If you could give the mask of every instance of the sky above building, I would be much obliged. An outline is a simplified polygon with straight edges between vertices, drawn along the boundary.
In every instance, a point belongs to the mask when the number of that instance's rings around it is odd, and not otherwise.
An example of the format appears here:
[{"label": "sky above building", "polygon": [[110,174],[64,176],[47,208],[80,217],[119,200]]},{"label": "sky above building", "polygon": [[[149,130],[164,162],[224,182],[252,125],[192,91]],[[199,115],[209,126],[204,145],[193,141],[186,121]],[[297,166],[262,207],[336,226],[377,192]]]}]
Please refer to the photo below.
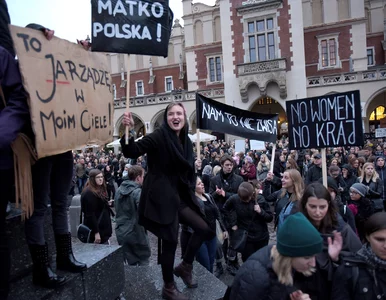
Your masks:
[{"label": "sky above building", "polygon": [[[7,2],[12,24],[23,27],[30,23],[38,23],[55,31],[55,35],[61,38],[74,42],[78,39],[85,39],[88,34],[91,38],[91,0],[68,0],[64,1],[54,0],[8,0]],[[175,19],[179,19],[183,25],[182,16],[182,4],[181,0],[169,0],[169,4],[175,15]],[[199,1],[193,1],[194,4],[198,2],[210,5],[214,5],[216,0],[201,0]]]}]

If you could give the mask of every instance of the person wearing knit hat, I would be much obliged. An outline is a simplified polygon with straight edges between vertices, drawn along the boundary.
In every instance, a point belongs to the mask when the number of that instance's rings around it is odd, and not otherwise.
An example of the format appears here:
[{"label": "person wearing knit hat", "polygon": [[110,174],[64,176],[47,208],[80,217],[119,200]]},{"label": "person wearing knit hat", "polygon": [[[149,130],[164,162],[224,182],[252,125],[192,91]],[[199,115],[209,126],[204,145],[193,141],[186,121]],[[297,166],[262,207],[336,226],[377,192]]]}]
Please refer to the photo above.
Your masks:
[{"label": "person wearing knit hat", "polygon": [[365,197],[367,193],[368,189],[368,187],[361,183],[355,183],[350,187],[350,191],[354,192],[360,195],[361,197]]},{"label": "person wearing knit hat", "polygon": [[280,229],[277,236],[277,249],[279,253],[283,256],[294,257],[306,257],[313,256],[322,251],[323,241],[319,233],[316,229],[307,219],[302,213],[296,213],[296,214],[289,216],[283,224]]},{"label": "person wearing knit hat", "polygon": [[310,276],[315,273],[316,261],[315,255],[322,251],[323,245],[323,240],[316,228],[310,223],[304,215],[299,212],[288,217],[281,227],[277,236],[277,246],[270,245],[263,248],[253,254],[241,267],[237,273],[231,288],[228,289],[224,299],[238,300],[261,299],[265,299],[269,295],[269,299],[274,300],[294,299],[311,300],[310,296],[300,287],[306,287],[307,280],[305,276]]},{"label": "person wearing knit hat", "polygon": [[371,200],[365,196],[367,195],[368,187],[360,183],[356,183],[351,186],[350,191],[350,199],[347,203],[349,208],[354,214],[357,231],[359,237],[362,242],[365,242],[366,236],[365,237],[364,223],[374,212],[373,206]]}]

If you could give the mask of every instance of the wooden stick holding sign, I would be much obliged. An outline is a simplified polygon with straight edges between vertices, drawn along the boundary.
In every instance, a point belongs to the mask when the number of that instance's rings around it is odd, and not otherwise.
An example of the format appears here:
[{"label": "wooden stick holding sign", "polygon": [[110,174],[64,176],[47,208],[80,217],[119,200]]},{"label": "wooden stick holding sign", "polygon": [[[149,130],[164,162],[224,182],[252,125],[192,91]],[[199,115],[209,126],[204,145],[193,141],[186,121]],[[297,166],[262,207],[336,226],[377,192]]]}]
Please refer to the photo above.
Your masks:
[{"label": "wooden stick holding sign", "polygon": [[271,162],[270,168],[270,172],[273,173],[274,165],[276,148],[276,143],[273,143],[272,151]]},{"label": "wooden stick holding sign", "polygon": [[[126,90],[126,112],[129,112],[130,110],[130,54],[128,56],[127,69],[127,73]],[[129,128],[127,125],[125,128],[125,144],[128,145],[129,143]],[[133,127],[132,129],[134,129]]]},{"label": "wooden stick holding sign", "polygon": [[322,148],[321,151],[322,165],[322,169],[323,185],[327,188],[328,188],[327,179],[327,167],[326,152],[326,148]]},{"label": "wooden stick holding sign", "polygon": [[197,129],[196,132],[196,147],[197,155],[197,159],[200,159],[200,129]]}]

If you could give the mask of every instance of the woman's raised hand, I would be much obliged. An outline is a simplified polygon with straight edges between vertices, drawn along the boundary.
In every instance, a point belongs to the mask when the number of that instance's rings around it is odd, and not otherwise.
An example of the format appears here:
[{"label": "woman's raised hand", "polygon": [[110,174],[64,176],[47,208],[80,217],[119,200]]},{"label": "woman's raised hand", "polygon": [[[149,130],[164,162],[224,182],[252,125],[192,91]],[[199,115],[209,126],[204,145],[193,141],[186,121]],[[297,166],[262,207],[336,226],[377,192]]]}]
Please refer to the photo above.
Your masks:
[{"label": "woman's raised hand", "polygon": [[130,129],[134,128],[134,120],[132,116],[132,113],[130,112],[125,112],[124,114],[123,123],[124,125],[129,127]]}]

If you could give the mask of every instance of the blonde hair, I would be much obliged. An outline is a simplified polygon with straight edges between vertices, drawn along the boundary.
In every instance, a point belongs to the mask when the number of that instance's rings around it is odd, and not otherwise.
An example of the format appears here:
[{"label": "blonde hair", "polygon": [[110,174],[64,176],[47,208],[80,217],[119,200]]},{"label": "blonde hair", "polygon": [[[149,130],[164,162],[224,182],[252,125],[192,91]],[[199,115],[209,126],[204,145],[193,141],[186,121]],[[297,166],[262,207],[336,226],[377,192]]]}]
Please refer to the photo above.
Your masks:
[{"label": "blonde hair", "polygon": [[219,171],[221,170],[221,166],[217,165],[213,168],[213,176],[216,176]]},{"label": "blonde hair", "polygon": [[368,162],[364,164],[362,168],[362,173],[360,177],[359,178],[359,182],[362,184],[366,177],[365,170],[367,166],[373,166],[374,170],[373,169],[373,174],[370,179],[374,182],[376,183],[377,179],[379,178],[379,174],[378,173],[375,169],[374,163],[370,162]]},{"label": "blonde hair", "polygon": [[[292,257],[282,256],[278,251],[275,245],[274,245],[271,250],[272,270],[273,268],[274,273],[278,276],[278,281],[282,284],[289,286],[293,286],[293,280],[292,263],[293,259]],[[316,272],[315,268],[311,267],[310,269],[304,272],[301,272],[304,276],[308,277],[312,275],[312,274]]]},{"label": "blonde hair", "polygon": [[270,169],[271,163],[267,155],[266,154],[262,154],[260,157],[261,160],[262,156],[263,157],[265,158],[265,162],[263,163],[262,163],[260,159],[256,169],[259,171],[262,171],[263,167],[263,165],[267,167],[269,169]]},{"label": "blonde hair", "polygon": [[[283,173],[288,173],[293,183],[294,187],[294,191],[291,196],[290,200],[293,201],[299,201],[302,197],[304,190],[304,182],[301,175],[299,171],[295,169],[288,169]],[[280,197],[285,197],[283,196],[287,193],[287,189],[283,188]]]}]

